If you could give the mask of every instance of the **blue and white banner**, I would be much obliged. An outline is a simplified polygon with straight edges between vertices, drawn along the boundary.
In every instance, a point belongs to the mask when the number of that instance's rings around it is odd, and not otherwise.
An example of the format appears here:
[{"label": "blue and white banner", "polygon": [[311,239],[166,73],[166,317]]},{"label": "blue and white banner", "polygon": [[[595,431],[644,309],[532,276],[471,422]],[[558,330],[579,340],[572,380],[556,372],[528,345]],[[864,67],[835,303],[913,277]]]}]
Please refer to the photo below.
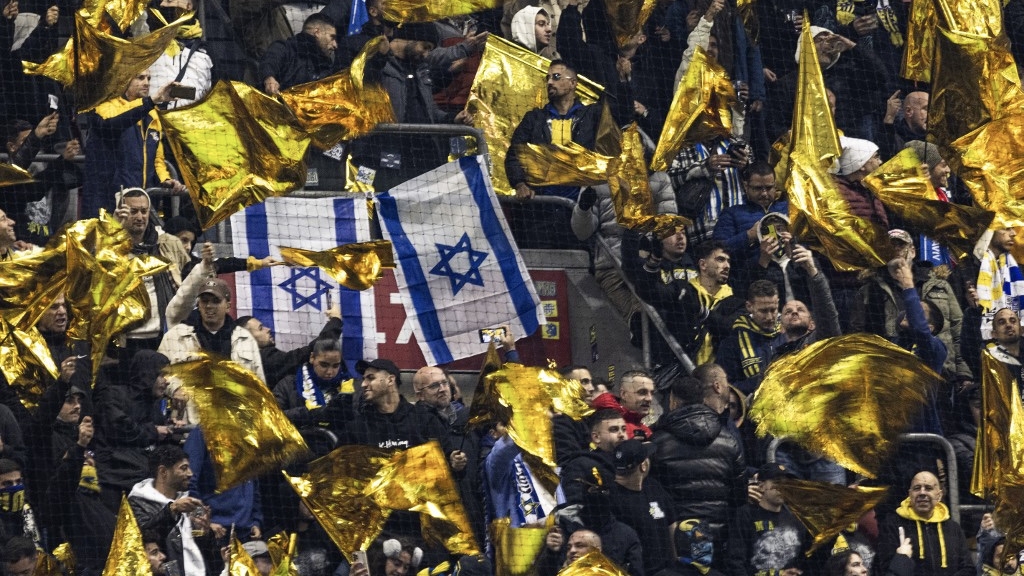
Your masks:
[{"label": "blue and white banner", "polygon": [[429,366],[443,364],[486,351],[487,345],[480,342],[479,330],[508,323],[517,338],[531,335],[545,320],[531,279],[514,243],[492,187],[483,157],[470,157],[449,163],[400,185],[376,198],[384,236],[392,242],[396,256],[396,278],[408,319],[412,322],[417,341]]},{"label": "blue and white banner", "polygon": [[[247,273],[235,273],[237,315],[253,315],[274,332],[277,346],[285,351],[306,345],[319,334],[327,320],[326,316],[328,292],[341,307],[343,318],[343,354],[351,373],[355,374],[354,363],[361,358],[377,358],[374,288],[357,292],[340,286],[319,268],[295,268],[278,266]],[[273,197],[231,216],[234,254],[242,258],[252,255],[259,258],[268,255],[281,260],[279,247],[283,246],[318,251],[334,248],[342,244],[370,240],[369,218],[367,200],[359,198],[311,199]]]}]

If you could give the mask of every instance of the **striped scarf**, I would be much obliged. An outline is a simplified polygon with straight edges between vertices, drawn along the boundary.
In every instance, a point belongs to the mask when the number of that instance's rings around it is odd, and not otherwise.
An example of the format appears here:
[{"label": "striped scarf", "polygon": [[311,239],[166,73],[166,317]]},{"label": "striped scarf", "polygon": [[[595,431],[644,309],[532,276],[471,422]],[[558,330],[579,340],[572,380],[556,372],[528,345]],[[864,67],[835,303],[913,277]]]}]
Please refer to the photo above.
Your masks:
[{"label": "striped scarf", "polygon": [[985,253],[981,261],[976,287],[980,305],[983,311],[982,330],[982,337],[990,338],[992,318],[995,312],[1003,308],[1009,308],[1019,314],[1024,307],[1024,276],[1012,255],[1008,253],[997,256],[990,250]]}]

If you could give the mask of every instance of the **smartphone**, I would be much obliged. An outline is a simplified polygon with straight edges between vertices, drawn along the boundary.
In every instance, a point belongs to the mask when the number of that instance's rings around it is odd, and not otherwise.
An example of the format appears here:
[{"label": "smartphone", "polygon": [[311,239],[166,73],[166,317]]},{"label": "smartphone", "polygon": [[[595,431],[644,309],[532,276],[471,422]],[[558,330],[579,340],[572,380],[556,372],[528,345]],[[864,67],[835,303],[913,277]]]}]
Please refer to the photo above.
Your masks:
[{"label": "smartphone", "polygon": [[58,97],[54,94],[48,94],[48,100],[49,108],[54,111],[59,110],[59,102]]},{"label": "smartphone", "polygon": [[357,550],[353,552],[353,556],[356,562],[360,563],[369,570],[369,566],[367,558],[366,552],[362,550]]},{"label": "smartphone", "polygon": [[196,98],[196,87],[181,85],[176,86],[171,86],[169,90],[169,96],[175,98],[179,98],[193,100]]},{"label": "smartphone", "polygon": [[774,224],[769,224],[768,226],[769,236],[774,237],[779,245],[772,255],[776,258],[780,258],[787,254],[787,247],[782,239],[779,235],[777,230]]},{"label": "smartphone", "polygon": [[499,327],[497,328],[482,329],[479,331],[481,343],[500,342],[506,337],[505,327]]}]

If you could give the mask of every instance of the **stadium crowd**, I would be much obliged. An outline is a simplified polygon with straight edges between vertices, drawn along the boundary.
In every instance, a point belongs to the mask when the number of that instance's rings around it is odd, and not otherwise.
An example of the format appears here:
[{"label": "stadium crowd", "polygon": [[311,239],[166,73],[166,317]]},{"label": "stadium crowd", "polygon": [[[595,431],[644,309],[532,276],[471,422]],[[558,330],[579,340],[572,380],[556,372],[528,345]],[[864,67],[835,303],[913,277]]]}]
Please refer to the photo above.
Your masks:
[{"label": "stadium crowd", "polygon": [[[962,514],[963,529],[943,498],[956,485],[960,503],[985,504],[968,492],[980,410],[980,356],[987,348],[1020,381],[1024,359],[1019,300],[1024,294],[1012,227],[985,234],[973,260],[955,261],[940,242],[909,231],[862,183],[883,162],[908,146],[922,160],[939,199],[969,205],[973,199],[928,138],[929,86],[899,78],[910,2],[762,0],[754,5],[755,37],[732,0],[660,1],[641,32],[618,44],[603,0],[508,0],[502,8],[431,23],[398,26],[387,20],[380,0],[366,0],[364,24],[345,31],[355,8],[345,0],[299,9],[301,27],[283,34],[278,3],[206,3],[211,26],[232,40],[208,43],[195,34],[179,34],[175,55],[165,54],[126,85],[122,95],[79,114],[71,93],[49,78],[24,73],[21,61],[43,62],[73,30],[76,3],[0,0],[0,118],[8,160],[32,172],[35,182],[5,187],[0,195],[0,260],[8,261],[47,242],[64,224],[108,210],[129,231],[135,252],[171,261],[171,269],[146,280],[151,315],[113,345],[93,387],[88,344],[67,339],[68,307],[61,298],[37,322],[60,373],[41,383],[43,398],[31,412],[7,381],[0,386],[0,546],[5,574],[28,575],[57,545],[68,542],[75,555],[74,575],[103,572],[122,494],[129,495],[155,575],[221,574],[229,532],[238,536],[265,575],[271,570],[266,538],[280,531],[299,533],[297,567],[301,575],[404,576],[413,572],[491,574],[493,556],[449,558],[423,540],[415,514],[394,514],[363,562],[349,563],[280,475],[269,475],[218,493],[198,417],[183,389],[160,371],[201,349],[231,358],[263,379],[289,420],[312,437],[330,431],[329,445],[359,444],[399,450],[439,440],[479,543],[490,543],[489,522],[507,518],[512,527],[547,526],[548,534],[531,570],[545,576],[598,549],[631,576],[853,574],[935,575],[1010,574],[1019,570],[990,514]],[[595,277],[640,342],[639,299],[653,307],[698,369],[687,375],[660,333],[652,332],[654,365],[604,382],[583,365],[563,369],[587,389],[594,413],[585,423],[554,415],[558,489],[543,483],[499,420],[474,429],[454,378],[440,367],[423,367],[410,377],[388,359],[363,359],[350,375],[342,358],[340,310],[333,308],[308,346],[284,352],[258,318],[229,316],[231,289],[217,274],[250,271],[276,263],[265,255],[217,259],[186,200],[178,217],[145,190],[184,191],[157,112],[200,100],[218,79],[246,80],[269,95],[346,69],[366,43],[382,34],[388,39],[366,65],[366,79],[386,88],[399,123],[473,123],[465,104],[488,35],[499,35],[549,59],[544,107],[522,111],[511,143],[596,145],[603,109],[575,97],[579,75],[600,83],[617,124],[636,123],[650,152],[660,136],[675,92],[700,47],[734,83],[733,133],[688,146],[649,181],[658,212],[683,214],[694,223],[658,236],[638,234],[617,224],[609,187],[531,186],[515,147],[504,163],[515,197],[507,210],[518,247],[592,251]],[[785,443],[770,461],[744,410],[772,362],[822,339],[857,332],[874,333],[906,348],[944,377],[910,430],[941,435],[955,448],[957,475],[950,479],[944,452],[902,446],[878,482],[890,486],[890,499],[808,558],[811,537],[783,502],[775,482],[788,477],[846,485],[867,482],[829,459]],[[886,266],[857,273],[841,272],[790,234],[786,193],[776,176],[772,144],[789,132],[798,79],[799,31],[807,17],[843,148],[833,178],[853,214],[886,228],[895,256]],[[449,142],[413,135],[363,137],[346,148],[352,162],[375,172],[374,186],[382,190],[447,161]],[[152,14],[118,33],[131,38],[159,28],[195,8],[190,0],[154,0]],[[1003,26],[1018,62],[1024,62],[1024,0],[1006,1]],[[517,361],[514,335],[503,337],[505,360]]]}]

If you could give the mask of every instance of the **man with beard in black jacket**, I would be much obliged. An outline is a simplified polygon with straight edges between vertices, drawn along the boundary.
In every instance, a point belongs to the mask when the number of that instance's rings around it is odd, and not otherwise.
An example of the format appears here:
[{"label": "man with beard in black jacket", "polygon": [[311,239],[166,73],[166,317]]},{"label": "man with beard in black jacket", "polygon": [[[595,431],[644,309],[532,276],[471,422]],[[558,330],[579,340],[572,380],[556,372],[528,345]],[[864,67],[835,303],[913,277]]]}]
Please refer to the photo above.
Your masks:
[{"label": "man with beard in black jacket", "polygon": [[[655,428],[654,441],[657,448],[652,460],[651,474],[672,497],[678,520],[695,518],[707,522],[717,552],[727,540],[726,527],[730,515],[746,498],[745,465],[742,449],[735,434],[728,429],[726,420],[730,391],[725,371],[717,364],[707,363],[694,370],[693,376],[677,378],[670,388],[669,412],[662,417]],[[720,570],[725,558],[723,554],[716,554],[712,565]]]}]

